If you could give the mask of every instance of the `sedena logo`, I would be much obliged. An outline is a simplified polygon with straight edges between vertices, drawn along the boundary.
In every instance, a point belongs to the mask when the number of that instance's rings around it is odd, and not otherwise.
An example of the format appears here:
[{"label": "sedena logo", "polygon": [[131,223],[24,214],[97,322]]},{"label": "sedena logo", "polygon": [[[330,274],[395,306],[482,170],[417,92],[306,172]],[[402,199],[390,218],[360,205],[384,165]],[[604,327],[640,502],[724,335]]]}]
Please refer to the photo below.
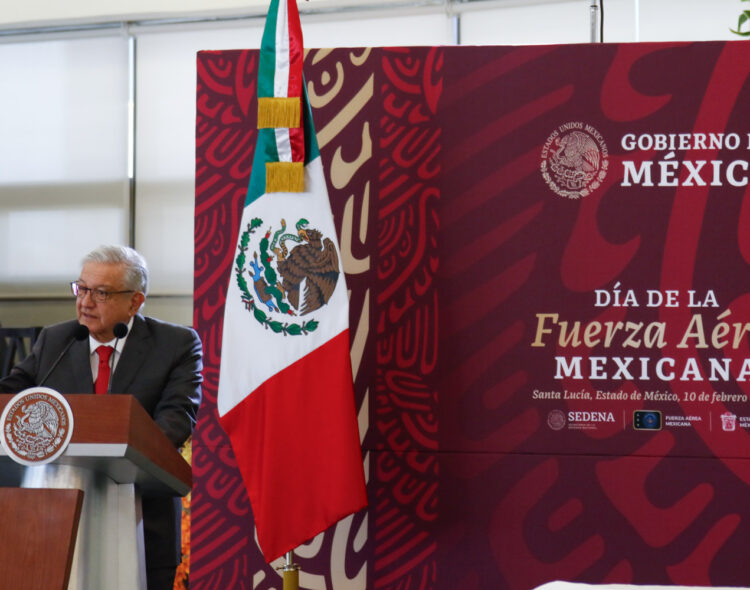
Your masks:
[{"label": "sedena logo", "polygon": [[566,421],[565,415],[563,411],[558,409],[554,409],[548,413],[547,423],[552,430],[560,430],[565,427]]},{"label": "sedena logo", "polygon": [[599,187],[605,178],[609,167],[608,150],[601,134],[593,126],[579,122],[569,122],[561,125],[551,133],[545,142],[541,154],[541,174],[546,183],[555,194],[570,199],[578,199],[587,196]]},{"label": "sedena logo", "polygon": [[547,424],[550,429],[557,431],[564,428],[581,430],[592,429],[597,429],[599,423],[615,423],[614,413],[607,411],[580,411],[572,410],[565,412],[559,409],[555,409],[550,411],[547,417]]},{"label": "sedena logo", "polygon": [[611,423],[615,422],[613,413],[608,411],[568,411],[568,418],[569,422],[607,422]]}]

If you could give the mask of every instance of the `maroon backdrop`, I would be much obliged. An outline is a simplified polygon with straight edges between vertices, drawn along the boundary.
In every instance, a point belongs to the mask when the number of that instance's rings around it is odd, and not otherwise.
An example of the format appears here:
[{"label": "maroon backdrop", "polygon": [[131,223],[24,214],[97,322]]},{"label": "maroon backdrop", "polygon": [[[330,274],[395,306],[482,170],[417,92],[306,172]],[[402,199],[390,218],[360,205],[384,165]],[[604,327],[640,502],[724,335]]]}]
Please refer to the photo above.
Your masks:
[{"label": "maroon backdrop", "polygon": [[[370,507],[297,551],[303,586],[431,589],[530,588],[552,579],[747,586],[750,566],[740,557],[750,541],[746,501],[750,479],[748,320],[750,316],[750,212],[747,183],[750,140],[750,44],[734,43],[348,49],[310,51],[305,69],[350,291],[355,387],[363,432]],[[223,51],[198,54],[196,181],[195,324],[205,344],[205,395],[193,444],[192,589],[279,588],[278,574],[263,561],[253,539],[252,515],[227,441],[216,420],[215,404],[224,302],[254,146],[256,51]]]}]

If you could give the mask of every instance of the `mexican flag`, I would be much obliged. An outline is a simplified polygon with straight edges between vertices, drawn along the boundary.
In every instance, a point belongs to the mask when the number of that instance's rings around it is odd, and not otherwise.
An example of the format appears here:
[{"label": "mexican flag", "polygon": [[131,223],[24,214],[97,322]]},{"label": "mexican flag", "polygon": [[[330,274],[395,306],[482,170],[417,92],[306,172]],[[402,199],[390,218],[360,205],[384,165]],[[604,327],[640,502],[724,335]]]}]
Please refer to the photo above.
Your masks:
[{"label": "mexican flag", "polygon": [[220,422],[230,439],[252,505],[260,547],[267,562],[281,556],[367,504],[349,352],[348,294],[318,146],[302,74],[303,45],[298,12],[294,0],[272,0],[262,41],[258,84],[259,128],[251,176],[238,237],[236,255],[226,299],[217,405]]}]

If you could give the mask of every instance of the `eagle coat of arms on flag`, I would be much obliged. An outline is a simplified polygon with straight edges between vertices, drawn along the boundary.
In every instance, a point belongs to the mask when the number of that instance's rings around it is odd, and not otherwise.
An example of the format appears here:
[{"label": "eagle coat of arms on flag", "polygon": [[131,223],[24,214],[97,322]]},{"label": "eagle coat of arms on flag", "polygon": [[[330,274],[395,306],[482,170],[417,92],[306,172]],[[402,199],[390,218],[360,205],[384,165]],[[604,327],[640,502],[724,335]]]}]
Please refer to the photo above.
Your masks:
[{"label": "eagle coat of arms on flag", "polygon": [[[250,222],[241,236],[235,270],[237,283],[242,293],[242,301],[260,323],[274,331],[286,335],[304,335],[317,329],[318,321],[309,315],[327,304],[337,286],[340,273],[339,256],[334,242],[304,218],[297,219],[294,231],[290,231],[284,218],[278,222],[278,230],[269,223],[263,233],[264,220],[256,216]],[[308,316],[304,321],[294,321],[296,316]]]}]

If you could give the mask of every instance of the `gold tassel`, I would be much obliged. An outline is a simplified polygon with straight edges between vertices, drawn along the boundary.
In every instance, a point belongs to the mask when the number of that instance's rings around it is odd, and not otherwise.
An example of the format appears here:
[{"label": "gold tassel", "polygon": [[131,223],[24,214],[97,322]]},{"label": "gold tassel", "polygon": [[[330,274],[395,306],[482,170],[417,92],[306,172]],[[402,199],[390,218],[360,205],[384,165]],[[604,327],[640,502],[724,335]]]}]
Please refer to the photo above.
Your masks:
[{"label": "gold tassel", "polygon": [[299,128],[301,124],[300,120],[301,110],[300,97],[258,97],[258,128]]},{"label": "gold tassel", "polygon": [[304,166],[302,162],[266,162],[266,193],[283,192],[292,192],[297,193],[304,192]]}]

